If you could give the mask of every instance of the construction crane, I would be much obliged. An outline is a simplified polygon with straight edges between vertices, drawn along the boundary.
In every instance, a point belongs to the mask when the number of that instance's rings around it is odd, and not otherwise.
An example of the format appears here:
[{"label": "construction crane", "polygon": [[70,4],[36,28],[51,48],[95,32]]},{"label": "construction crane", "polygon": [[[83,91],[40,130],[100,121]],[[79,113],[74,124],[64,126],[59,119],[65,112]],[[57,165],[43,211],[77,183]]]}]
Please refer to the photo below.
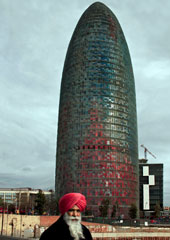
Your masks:
[{"label": "construction crane", "polygon": [[155,158],[157,158],[146,148],[143,144],[140,146],[144,148],[144,154],[146,160],[147,158],[147,152],[152,156]]}]

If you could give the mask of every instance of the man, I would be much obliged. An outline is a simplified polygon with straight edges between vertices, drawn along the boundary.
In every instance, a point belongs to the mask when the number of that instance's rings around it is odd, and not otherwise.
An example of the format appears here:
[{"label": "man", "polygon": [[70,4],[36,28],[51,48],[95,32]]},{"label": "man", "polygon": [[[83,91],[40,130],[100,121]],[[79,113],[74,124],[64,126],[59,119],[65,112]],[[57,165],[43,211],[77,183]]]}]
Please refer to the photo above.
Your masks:
[{"label": "man", "polygon": [[81,212],[85,210],[86,205],[86,201],[85,196],[79,193],[69,193],[67,194],[66,194],[60,199],[59,204],[59,209],[61,213],[61,217],[53,224],[46,230],[41,234],[40,240],[54,240],[52,239],[59,240],[92,240],[92,237],[89,230],[83,225],[81,223]]}]

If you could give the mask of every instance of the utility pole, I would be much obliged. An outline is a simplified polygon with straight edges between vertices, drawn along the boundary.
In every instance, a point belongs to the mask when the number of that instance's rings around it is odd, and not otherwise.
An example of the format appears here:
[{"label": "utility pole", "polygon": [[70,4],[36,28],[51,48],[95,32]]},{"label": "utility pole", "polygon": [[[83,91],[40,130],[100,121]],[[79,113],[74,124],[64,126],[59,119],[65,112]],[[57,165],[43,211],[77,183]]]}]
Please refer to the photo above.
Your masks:
[{"label": "utility pole", "polygon": [[4,219],[4,212],[5,204],[5,200],[4,198],[3,204],[3,208],[2,217],[1,230],[1,235],[3,235],[3,231]]}]

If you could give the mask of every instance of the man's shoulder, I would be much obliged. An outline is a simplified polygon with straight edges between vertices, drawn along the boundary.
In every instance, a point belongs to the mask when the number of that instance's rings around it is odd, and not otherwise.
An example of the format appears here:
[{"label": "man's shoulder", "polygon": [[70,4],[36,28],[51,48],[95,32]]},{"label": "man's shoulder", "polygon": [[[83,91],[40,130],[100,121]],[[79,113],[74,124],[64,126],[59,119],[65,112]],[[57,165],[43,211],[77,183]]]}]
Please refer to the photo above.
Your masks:
[{"label": "man's shoulder", "polygon": [[89,231],[87,227],[83,224],[81,223],[83,229],[85,229]]},{"label": "man's shoulder", "polygon": [[66,226],[66,225],[62,218],[60,216],[60,218],[45,230],[42,234],[40,240],[42,240],[49,239],[53,237],[57,234],[58,235],[60,235],[60,232],[64,231]]},{"label": "man's shoulder", "polygon": [[83,229],[83,233],[85,237],[85,239],[92,240],[92,236],[89,230],[85,225],[81,224]]}]

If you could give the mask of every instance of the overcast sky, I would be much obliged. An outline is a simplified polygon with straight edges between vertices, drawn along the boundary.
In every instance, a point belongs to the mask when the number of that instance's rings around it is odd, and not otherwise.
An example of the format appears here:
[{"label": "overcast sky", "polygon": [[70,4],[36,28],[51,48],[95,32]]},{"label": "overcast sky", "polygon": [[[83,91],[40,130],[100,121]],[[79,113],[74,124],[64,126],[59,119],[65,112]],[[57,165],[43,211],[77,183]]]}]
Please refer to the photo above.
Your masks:
[{"label": "overcast sky", "polygon": [[[0,0],[0,187],[25,187],[49,189],[54,187],[55,171],[55,161],[58,115],[59,95],[61,79],[64,61],[69,42],[75,27],[81,15],[94,1],[90,0],[28,0]],[[144,158],[144,149],[139,146],[143,144],[156,156],[155,160],[149,153],[147,156],[150,163],[164,163],[164,204],[170,206],[170,179],[169,175],[170,171],[169,159],[170,155],[170,136],[169,132],[170,116],[170,20],[170,0],[144,0],[140,1],[132,0],[102,0],[116,16],[121,25],[128,44],[131,56],[135,78],[137,103],[138,125],[139,158]]]}]

